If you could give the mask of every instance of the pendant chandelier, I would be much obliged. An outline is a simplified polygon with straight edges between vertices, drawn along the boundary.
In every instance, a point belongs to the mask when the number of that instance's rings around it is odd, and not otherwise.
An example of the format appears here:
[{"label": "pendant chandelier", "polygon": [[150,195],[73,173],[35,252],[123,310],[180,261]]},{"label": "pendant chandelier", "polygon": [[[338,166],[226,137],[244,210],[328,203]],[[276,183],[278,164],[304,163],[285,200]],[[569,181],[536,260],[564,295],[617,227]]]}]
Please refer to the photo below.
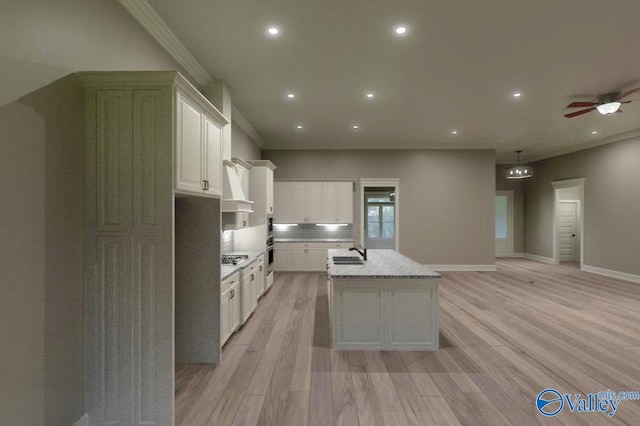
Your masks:
[{"label": "pendant chandelier", "polygon": [[530,166],[521,166],[519,157],[522,150],[516,150],[517,158],[517,165],[513,167],[505,169],[505,175],[507,179],[523,179],[532,177],[533,171]]}]

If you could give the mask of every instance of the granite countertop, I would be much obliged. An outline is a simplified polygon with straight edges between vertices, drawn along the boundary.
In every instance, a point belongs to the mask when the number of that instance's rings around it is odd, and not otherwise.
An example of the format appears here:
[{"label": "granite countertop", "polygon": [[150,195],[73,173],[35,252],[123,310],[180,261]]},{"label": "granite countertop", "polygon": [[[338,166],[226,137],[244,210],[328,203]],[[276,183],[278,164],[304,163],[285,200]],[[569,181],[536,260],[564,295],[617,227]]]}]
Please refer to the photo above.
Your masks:
[{"label": "granite countertop", "polygon": [[275,244],[276,243],[280,243],[299,242],[353,242],[354,240],[353,238],[349,239],[342,239],[320,238],[302,238],[294,239],[296,238],[292,239],[274,239]]},{"label": "granite countertop", "polygon": [[254,261],[255,261],[257,257],[266,252],[264,251],[237,251],[229,253],[225,253],[224,255],[249,255],[248,259],[235,265],[221,265],[221,279],[224,280],[225,279],[234,273],[243,269]]},{"label": "granite countertop", "polygon": [[343,249],[328,249],[329,267],[328,274],[333,278],[387,278],[408,279],[412,278],[433,279],[440,278],[440,274],[417,262],[393,250],[385,249],[372,249],[367,251],[368,260],[362,265],[335,265],[332,260],[332,256],[355,256],[362,257],[355,251],[350,251]]}]

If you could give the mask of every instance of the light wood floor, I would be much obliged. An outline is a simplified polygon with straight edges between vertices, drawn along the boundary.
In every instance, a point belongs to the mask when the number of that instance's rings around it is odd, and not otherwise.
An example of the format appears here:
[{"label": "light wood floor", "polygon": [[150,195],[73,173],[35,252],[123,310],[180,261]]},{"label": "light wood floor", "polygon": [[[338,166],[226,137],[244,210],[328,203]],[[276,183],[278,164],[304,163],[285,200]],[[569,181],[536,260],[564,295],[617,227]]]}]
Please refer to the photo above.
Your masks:
[{"label": "light wood floor", "polygon": [[516,259],[498,261],[498,272],[464,272],[444,273],[440,285],[440,351],[430,352],[333,351],[329,347],[325,276],[321,274],[281,273],[246,325],[226,344],[220,366],[184,364],[176,367],[176,424],[185,425],[359,425],[435,425],[640,424],[640,401],[622,401],[614,418],[599,414],[570,413],[566,408],[557,418],[544,418],[535,410],[535,398],[540,391],[551,386],[564,393],[590,393],[606,390],[640,390],[640,285],[607,278],[570,268]]}]

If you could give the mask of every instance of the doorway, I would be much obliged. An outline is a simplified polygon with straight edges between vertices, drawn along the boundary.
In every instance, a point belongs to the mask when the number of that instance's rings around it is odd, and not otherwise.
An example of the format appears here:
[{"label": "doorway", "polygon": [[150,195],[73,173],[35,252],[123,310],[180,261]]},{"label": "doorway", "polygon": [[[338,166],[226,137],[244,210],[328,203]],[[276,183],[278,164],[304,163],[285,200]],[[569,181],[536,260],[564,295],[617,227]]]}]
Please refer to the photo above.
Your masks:
[{"label": "doorway", "polygon": [[583,268],[584,254],[584,179],[574,179],[570,180],[552,182],[554,190],[553,254],[554,263]]},{"label": "doorway", "polygon": [[514,196],[512,190],[497,190],[495,197],[495,253],[496,257],[509,257],[514,256]]},{"label": "doorway", "polygon": [[362,246],[369,249],[389,249],[398,250],[399,244],[399,221],[398,216],[399,180],[384,179],[361,179],[361,193],[362,197],[360,239]]}]

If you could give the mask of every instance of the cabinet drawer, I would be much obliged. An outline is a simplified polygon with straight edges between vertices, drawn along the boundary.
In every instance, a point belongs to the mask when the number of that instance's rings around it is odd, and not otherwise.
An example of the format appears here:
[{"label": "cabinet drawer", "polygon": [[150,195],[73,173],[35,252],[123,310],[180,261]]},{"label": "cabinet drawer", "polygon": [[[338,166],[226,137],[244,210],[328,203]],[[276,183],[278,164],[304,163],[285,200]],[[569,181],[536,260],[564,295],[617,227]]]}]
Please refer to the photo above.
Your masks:
[{"label": "cabinet drawer", "polygon": [[322,243],[310,243],[302,242],[300,243],[290,243],[292,249],[299,249],[318,248],[324,248],[324,244]]},{"label": "cabinet drawer", "polygon": [[353,242],[328,242],[330,243],[325,243],[323,244],[324,248],[331,249],[341,249],[339,248],[347,249],[354,246]]},{"label": "cabinet drawer", "polygon": [[234,285],[237,285],[240,281],[240,274],[239,272],[235,272],[229,277],[222,281],[221,288],[221,293],[224,293]]}]

